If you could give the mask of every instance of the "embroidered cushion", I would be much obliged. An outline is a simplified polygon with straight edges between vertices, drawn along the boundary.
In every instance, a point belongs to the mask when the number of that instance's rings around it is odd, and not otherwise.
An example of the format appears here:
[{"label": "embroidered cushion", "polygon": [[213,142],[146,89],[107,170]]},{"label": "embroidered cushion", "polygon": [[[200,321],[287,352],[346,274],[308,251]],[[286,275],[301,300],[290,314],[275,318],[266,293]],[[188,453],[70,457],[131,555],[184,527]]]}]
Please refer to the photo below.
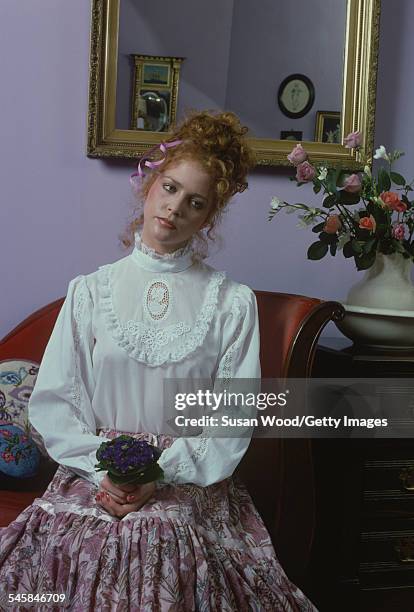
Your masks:
[{"label": "embroidered cushion", "polygon": [[29,433],[30,425],[28,419],[28,405],[29,399],[33,390],[39,368],[39,364],[28,360],[5,360],[0,363],[0,424],[7,424],[14,425]]},{"label": "embroidered cushion", "polygon": [[39,364],[28,360],[6,360],[0,362],[0,425],[14,425],[20,429],[35,442],[40,451],[44,456],[48,456],[40,436],[31,426],[28,419],[28,405],[29,399],[34,387],[39,368]]},{"label": "embroidered cushion", "polygon": [[0,425],[0,472],[9,476],[17,478],[28,478],[33,476],[37,473],[39,466],[40,454],[38,449],[32,439],[20,428],[14,425]]},{"label": "embroidered cushion", "polygon": [[[0,361],[0,489],[4,490],[21,491],[44,489],[50,481],[58,465],[49,456],[45,448],[41,437],[28,421],[28,402],[34,386],[39,368],[39,364],[31,361],[15,359]],[[16,461],[16,453],[19,461]]]}]

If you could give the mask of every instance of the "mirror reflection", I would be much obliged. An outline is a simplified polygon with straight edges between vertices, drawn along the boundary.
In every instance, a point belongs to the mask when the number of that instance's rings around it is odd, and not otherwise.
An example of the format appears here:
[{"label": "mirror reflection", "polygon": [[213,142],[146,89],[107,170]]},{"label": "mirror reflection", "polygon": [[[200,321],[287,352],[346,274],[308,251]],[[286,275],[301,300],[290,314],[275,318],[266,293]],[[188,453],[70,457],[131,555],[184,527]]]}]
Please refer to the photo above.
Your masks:
[{"label": "mirror reflection", "polygon": [[[116,103],[116,129],[167,132],[171,122],[189,109],[227,109],[236,112],[250,129],[253,136],[260,138],[301,140],[336,143],[340,140],[340,113],[342,105],[346,15],[347,0],[290,0],[210,0],[206,2],[179,0],[169,3],[149,3],[142,0],[120,0]],[[173,67],[167,68],[168,59],[181,58],[175,87],[173,81]],[[139,86],[137,88],[136,56],[151,57],[141,67]],[[144,79],[153,78],[152,85]]]}]

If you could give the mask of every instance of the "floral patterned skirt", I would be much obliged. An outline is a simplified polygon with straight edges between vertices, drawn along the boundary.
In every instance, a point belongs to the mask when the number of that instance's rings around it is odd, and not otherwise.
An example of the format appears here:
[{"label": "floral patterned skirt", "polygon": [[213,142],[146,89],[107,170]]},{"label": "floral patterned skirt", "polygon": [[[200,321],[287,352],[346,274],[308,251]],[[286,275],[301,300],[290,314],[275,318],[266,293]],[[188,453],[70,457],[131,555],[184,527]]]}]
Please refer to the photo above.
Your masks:
[{"label": "floral patterned skirt", "polygon": [[[297,587],[290,582],[277,559],[267,531],[245,487],[234,477],[207,487],[163,484],[143,507],[120,520],[110,515],[95,502],[96,485],[77,476],[67,468],[60,466],[46,492],[21,513],[13,523],[0,530],[0,589],[2,593],[65,594],[65,604],[39,603],[34,607],[16,606],[12,610],[69,610],[75,612],[100,611],[162,612],[210,612],[315,611],[314,606]],[[161,449],[170,446],[174,440],[172,436],[158,435],[157,442]],[[123,432],[102,429],[101,434],[110,439]],[[138,438],[153,441],[153,434],[136,434]]]}]

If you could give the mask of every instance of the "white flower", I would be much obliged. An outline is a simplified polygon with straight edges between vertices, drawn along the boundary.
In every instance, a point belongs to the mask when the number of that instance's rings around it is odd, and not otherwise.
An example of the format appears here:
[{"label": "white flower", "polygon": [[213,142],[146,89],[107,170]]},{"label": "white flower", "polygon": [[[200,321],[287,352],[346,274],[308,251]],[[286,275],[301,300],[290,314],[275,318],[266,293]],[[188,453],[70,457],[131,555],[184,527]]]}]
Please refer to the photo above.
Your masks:
[{"label": "white flower", "polygon": [[301,229],[303,229],[307,227],[309,225],[310,221],[304,216],[300,215],[298,218],[299,221],[296,226],[297,227]]},{"label": "white flower", "polygon": [[372,177],[372,175],[370,167],[367,164],[364,168],[364,172],[367,177],[370,178]]},{"label": "white flower", "polygon": [[383,159],[387,161],[391,160],[390,159],[388,154],[387,153],[385,146],[381,145],[380,146],[380,147],[376,149],[376,151],[374,155],[374,159]]},{"label": "white flower", "polygon": [[328,173],[328,169],[326,167],[322,167],[319,169],[319,173],[318,180],[322,181],[326,179]]},{"label": "white flower", "polygon": [[347,243],[351,237],[350,232],[348,231],[345,232],[339,235],[338,242],[338,249],[342,249],[346,242]]},{"label": "white flower", "polygon": [[283,203],[280,199],[276,197],[272,197],[271,202],[271,208],[274,210],[278,210],[283,204]]}]

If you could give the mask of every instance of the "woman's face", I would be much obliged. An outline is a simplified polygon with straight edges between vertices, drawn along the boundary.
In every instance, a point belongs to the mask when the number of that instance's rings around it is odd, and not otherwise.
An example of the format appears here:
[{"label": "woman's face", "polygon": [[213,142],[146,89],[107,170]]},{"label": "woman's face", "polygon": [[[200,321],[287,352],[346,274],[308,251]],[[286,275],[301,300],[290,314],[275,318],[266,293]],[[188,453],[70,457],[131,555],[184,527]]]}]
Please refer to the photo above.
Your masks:
[{"label": "woman's face", "polygon": [[159,253],[165,253],[172,252],[184,246],[198,230],[208,224],[208,220],[213,209],[212,186],[212,179],[197,161],[183,160],[170,165],[157,176],[150,188],[144,206],[144,222],[142,234],[142,239],[145,244]]}]

